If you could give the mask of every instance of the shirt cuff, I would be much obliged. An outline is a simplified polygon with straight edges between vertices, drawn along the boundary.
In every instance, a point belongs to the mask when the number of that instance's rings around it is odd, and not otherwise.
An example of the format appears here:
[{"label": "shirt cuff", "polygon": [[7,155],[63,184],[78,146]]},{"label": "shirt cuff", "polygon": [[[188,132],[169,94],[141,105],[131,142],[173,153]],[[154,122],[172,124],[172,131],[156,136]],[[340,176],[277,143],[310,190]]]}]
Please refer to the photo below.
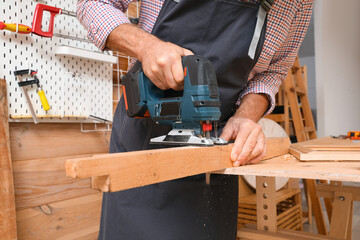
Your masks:
[{"label": "shirt cuff", "polygon": [[264,115],[265,116],[269,114],[274,110],[275,106],[275,96],[276,92],[270,87],[265,83],[259,81],[251,80],[246,87],[240,94],[239,98],[237,102],[237,106],[239,106],[240,105],[243,98],[244,97],[248,94],[252,93],[259,94],[265,94],[269,101],[269,104],[267,109]]}]

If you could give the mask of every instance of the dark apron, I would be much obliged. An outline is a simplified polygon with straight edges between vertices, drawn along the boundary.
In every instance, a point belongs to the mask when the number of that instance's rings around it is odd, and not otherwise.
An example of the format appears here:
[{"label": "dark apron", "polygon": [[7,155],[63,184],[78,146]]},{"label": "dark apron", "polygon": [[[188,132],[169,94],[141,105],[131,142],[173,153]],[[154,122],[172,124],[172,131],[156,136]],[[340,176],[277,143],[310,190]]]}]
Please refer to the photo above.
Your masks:
[{"label": "dark apron", "polygon": [[[138,188],[112,193],[104,193],[99,238],[103,240],[168,240],[172,239],[181,240],[194,239],[235,240],[237,224],[238,188],[238,176],[211,175],[210,186],[205,183],[205,174],[199,175]],[[160,39],[174,43],[190,50],[211,60],[215,67],[217,75],[221,101],[222,118],[227,119],[235,112],[235,104],[241,90],[245,87],[249,73],[254,66],[260,54],[266,31],[262,30],[261,37],[253,61],[248,55],[249,46],[254,32],[259,5],[244,2],[240,0],[180,0],[178,4],[173,0],[166,0],[162,8],[152,33]],[[171,126],[163,126],[155,124],[151,119],[141,119],[129,118],[126,114],[123,97],[115,111],[110,147],[110,153],[159,148],[159,145],[149,145],[150,138],[166,134],[171,130]]]}]

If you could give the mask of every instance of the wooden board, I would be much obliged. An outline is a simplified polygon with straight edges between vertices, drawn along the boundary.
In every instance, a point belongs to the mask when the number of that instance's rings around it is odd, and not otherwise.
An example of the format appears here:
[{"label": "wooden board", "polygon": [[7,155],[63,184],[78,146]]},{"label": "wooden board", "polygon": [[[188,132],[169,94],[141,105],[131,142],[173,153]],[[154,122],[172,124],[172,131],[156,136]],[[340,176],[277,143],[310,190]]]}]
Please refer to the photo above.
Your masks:
[{"label": "wooden board", "polygon": [[[78,159],[68,159],[66,165],[66,171],[67,175],[75,178],[87,178],[92,177],[92,187],[104,191],[117,191],[146,185],[185,177],[227,168],[232,167],[232,163],[230,159],[230,154],[233,144],[223,146],[203,147],[191,147],[171,148],[131,152],[112,154],[94,155],[93,157]],[[264,159],[285,154],[289,151],[289,138],[269,138],[267,141],[267,155]]]},{"label": "wooden board", "polygon": [[302,161],[360,161],[360,144],[349,140],[339,139],[335,139],[328,137],[317,139],[311,141],[294,144],[290,147],[290,153],[294,155],[297,158]]},{"label": "wooden board", "polygon": [[63,240],[72,239],[96,239],[99,229],[101,207],[102,193],[97,193],[91,195],[41,206],[34,208],[21,210],[17,212],[18,234],[19,239],[24,240],[53,239]]},{"label": "wooden board", "polygon": [[57,157],[77,155],[103,153],[108,152],[110,137],[110,132],[92,132],[82,133],[80,124],[68,123],[42,123],[35,125],[32,123],[10,123],[10,138],[12,161]]},{"label": "wooden board", "polygon": [[247,228],[242,228],[238,230],[237,235],[240,239],[259,240],[259,239],[270,240],[326,240],[334,240],[337,238],[331,238],[315,234],[308,233],[304,232],[294,231],[289,230],[279,229],[277,233],[273,233],[271,232],[258,230],[246,227]]},{"label": "wooden board", "polygon": [[223,174],[240,175],[268,176],[313,179],[317,179],[343,181],[360,182],[360,162],[301,162],[291,155],[286,155],[263,161],[261,163],[253,165],[248,165],[236,168],[229,168],[214,172],[215,173]]},{"label": "wooden board", "polygon": [[15,207],[14,194],[14,190],[11,159],[10,150],[9,132],[8,113],[7,93],[6,88],[6,84],[5,80],[0,79],[0,238],[6,240],[13,240],[17,239],[16,230]]},{"label": "wooden board", "polygon": [[[66,176],[65,169],[65,161],[69,157],[60,157],[58,158],[49,158],[20,161],[15,161],[13,164],[14,183],[16,200],[16,209],[21,209],[34,207],[65,200],[78,197],[96,193],[97,191],[90,189],[90,179],[74,179]],[[90,155],[83,155],[74,157],[79,157],[92,156]]]}]

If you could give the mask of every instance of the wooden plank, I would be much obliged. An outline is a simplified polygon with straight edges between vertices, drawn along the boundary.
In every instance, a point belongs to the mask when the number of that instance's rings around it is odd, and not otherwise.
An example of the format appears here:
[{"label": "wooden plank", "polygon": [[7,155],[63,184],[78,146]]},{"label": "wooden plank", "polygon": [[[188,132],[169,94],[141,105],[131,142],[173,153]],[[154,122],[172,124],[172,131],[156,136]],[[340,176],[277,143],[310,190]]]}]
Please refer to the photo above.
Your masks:
[{"label": "wooden plank", "polygon": [[333,211],[331,220],[329,236],[340,239],[345,239],[347,238],[348,230],[348,225],[350,222],[350,218],[352,218],[352,194],[348,192],[336,192],[333,205]]},{"label": "wooden plank", "polygon": [[301,143],[293,144],[290,148],[290,153],[294,155],[297,158],[302,161],[360,161],[360,144],[356,143],[351,143],[351,141],[343,140],[332,140],[328,138],[321,139],[317,139],[315,145],[314,142],[316,141],[310,141],[313,143]]},{"label": "wooden plank", "polygon": [[294,178],[315,179],[319,179],[341,181],[360,182],[360,162],[301,162],[291,155],[286,155],[263,161],[254,165],[248,165],[236,168],[229,168],[214,172],[220,174],[243,175],[264,176],[285,177]]},{"label": "wooden plank", "polygon": [[82,133],[81,130],[80,124],[66,123],[42,123],[35,125],[32,123],[10,123],[10,139],[12,159],[14,161],[22,160],[46,158],[67,156],[102,153],[108,152],[110,137],[110,132],[92,132]]},{"label": "wooden plank", "polygon": [[319,138],[303,142],[299,143],[299,145],[305,146],[311,148],[321,147],[328,146],[336,148],[339,147],[343,147],[347,148],[350,147],[355,147],[360,148],[360,143],[346,139],[338,139],[330,137],[322,137],[324,138]]},{"label": "wooden plank", "polygon": [[285,114],[270,114],[264,117],[272,120],[276,122],[284,122],[285,120]]},{"label": "wooden plank", "polygon": [[351,193],[353,201],[360,201],[360,188],[355,186],[340,186],[324,184],[318,184],[317,187],[316,192],[317,196],[326,198],[335,199],[335,196],[336,192],[344,192]]},{"label": "wooden plank", "polygon": [[26,240],[51,239],[71,240],[80,239],[95,239],[98,233],[99,227],[101,207],[102,193],[97,193],[91,195],[41,206],[40,207],[21,210],[17,212],[18,235],[19,239]]},{"label": "wooden plank", "polygon": [[319,234],[326,235],[327,235],[327,231],[326,226],[324,220],[323,212],[321,206],[320,200],[316,195],[316,185],[315,180],[307,179],[306,180],[306,185],[309,192],[313,193],[314,194],[310,194],[312,210],[314,213],[315,220],[317,228]]},{"label": "wooden plank", "polygon": [[[191,147],[171,148],[131,152],[112,154],[94,155],[93,157],[78,159],[69,159],[66,163],[66,175],[76,178],[101,177],[96,179],[97,181],[92,180],[95,188],[104,191],[117,191],[146,185],[185,177],[227,168],[232,167],[232,163],[230,159],[230,154],[233,144],[229,144],[224,146],[202,147]],[[289,138],[269,138],[267,141],[267,154],[264,159],[282,155],[288,152],[289,142]],[[109,176],[109,181],[105,178],[100,176]]]},{"label": "wooden plank", "polygon": [[247,227],[248,225],[247,224],[245,228],[238,229],[237,236],[238,238],[243,239],[260,240],[258,239],[275,240],[326,240],[324,239],[331,240],[335,240],[335,238],[329,238],[324,236],[324,237],[314,234],[309,233],[290,230],[279,229],[277,233],[268,232],[249,228]]},{"label": "wooden plank", "polygon": [[[13,168],[16,205],[17,210],[34,207],[78,197],[96,193],[97,191],[90,189],[90,179],[75,179],[66,177],[65,168],[65,160],[69,157],[62,157],[58,158],[49,158],[13,162]],[[79,156],[73,156],[74,158],[79,157],[92,156],[90,155],[83,155]]]},{"label": "wooden plank", "polygon": [[[300,204],[297,205],[293,207],[288,209],[282,213],[277,216],[277,224],[279,225],[287,221],[289,217],[294,216],[297,214],[299,214]],[[298,217],[299,219],[299,216]]]},{"label": "wooden plank", "polygon": [[[293,196],[298,193],[300,193],[300,189],[287,188],[286,190],[285,188],[278,191],[276,191],[275,195],[276,203],[278,203],[288,198]],[[239,203],[244,204],[256,204],[256,195],[254,194],[240,198],[239,201]]]},{"label": "wooden plank", "polygon": [[275,192],[276,194],[275,177],[266,177],[256,176],[256,189],[257,221],[257,230],[263,230],[271,232],[277,232],[277,218],[276,203],[276,199]]},{"label": "wooden plank", "polygon": [[6,82],[5,80],[0,79],[0,233],[1,239],[10,240],[17,239],[16,228],[15,201],[13,180],[11,159],[10,148],[9,133],[8,110]]}]

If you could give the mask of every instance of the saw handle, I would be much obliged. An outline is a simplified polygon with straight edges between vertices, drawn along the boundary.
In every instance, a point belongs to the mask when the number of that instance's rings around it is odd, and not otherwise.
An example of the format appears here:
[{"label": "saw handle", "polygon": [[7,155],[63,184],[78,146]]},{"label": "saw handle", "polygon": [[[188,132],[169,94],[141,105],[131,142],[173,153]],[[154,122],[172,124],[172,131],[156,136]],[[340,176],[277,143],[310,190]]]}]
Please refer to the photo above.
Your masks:
[{"label": "saw handle", "polygon": [[[37,4],[34,15],[32,27],[32,32],[37,35],[50,38],[53,37],[54,23],[55,17],[57,14],[61,14],[62,9],[54,7],[42,4]],[[50,13],[50,21],[48,31],[46,32],[43,31],[41,26],[42,26],[43,15],[45,11]]]}]

